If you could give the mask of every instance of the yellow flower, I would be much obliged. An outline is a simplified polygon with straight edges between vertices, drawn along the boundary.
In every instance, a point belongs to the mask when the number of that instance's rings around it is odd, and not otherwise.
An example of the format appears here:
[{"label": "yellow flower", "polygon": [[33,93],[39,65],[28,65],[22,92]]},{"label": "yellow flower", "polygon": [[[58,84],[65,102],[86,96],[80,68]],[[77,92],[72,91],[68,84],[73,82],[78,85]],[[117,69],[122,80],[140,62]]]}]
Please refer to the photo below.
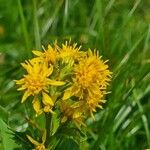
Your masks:
[{"label": "yellow flower", "polygon": [[84,116],[83,112],[84,112],[83,104],[78,102],[75,103],[71,105],[72,104],[68,104],[64,101],[62,103],[61,101],[61,106],[60,106],[62,114],[63,112],[63,117],[61,119],[61,123],[63,123],[67,121],[73,121],[78,128],[80,128],[81,125],[85,126],[85,124],[83,122]]},{"label": "yellow flower", "polygon": [[22,65],[26,70],[28,74],[26,75],[21,79],[16,81],[16,85],[17,84],[22,86],[17,90],[26,90],[22,98],[22,102],[24,102],[30,95],[34,96],[40,93],[42,90],[48,92],[48,85],[50,85],[50,81],[51,82],[53,81],[48,78],[52,73],[53,71],[53,67],[51,66],[50,65],[49,69],[45,63],[38,63],[30,61],[26,61],[26,63],[22,63]]},{"label": "yellow flower", "polygon": [[102,100],[103,96],[106,92],[105,91],[109,81],[110,81],[111,76],[111,72],[108,69],[108,65],[106,64],[106,60],[104,63],[99,56],[94,50],[93,54],[91,50],[89,50],[86,57],[79,61],[79,62],[76,66],[75,64],[74,73],[73,82],[72,86],[67,89],[66,90],[63,97],[64,100],[69,98],[74,95],[75,96],[79,98],[80,100],[85,101],[86,105],[90,107],[88,109],[91,111],[89,112],[95,111],[96,107],[101,107]]},{"label": "yellow flower", "polygon": [[59,58],[63,60],[62,61],[66,63],[73,62],[79,59],[83,56],[84,56],[85,53],[83,51],[79,51],[81,47],[82,46],[79,47],[78,48],[76,43],[72,45],[70,45],[70,41],[68,44],[67,40],[65,44],[62,44],[62,48],[59,48],[58,46],[59,54]]},{"label": "yellow flower", "polygon": [[46,131],[45,131],[42,137],[42,143],[40,143],[32,138],[31,136],[27,135],[28,140],[35,146],[35,150],[46,150],[44,143],[45,143],[46,139]]},{"label": "yellow flower", "polygon": [[44,105],[49,106],[49,108],[47,112],[51,112],[51,108],[53,107],[54,103],[51,98],[47,93],[49,92],[48,87],[51,85],[56,86],[60,86],[65,84],[65,82],[61,81],[59,81],[53,80],[49,78],[53,71],[53,67],[51,64],[49,68],[46,63],[38,62],[36,62],[32,60],[29,61],[26,61],[26,63],[22,63],[22,65],[26,70],[28,74],[24,75],[24,76],[22,79],[18,80],[16,80],[16,84],[20,85],[21,87],[17,90],[25,90],[25,92],[22,98],[22,103],[30,96],[34,96],[33,103],[34,110],[36,111],[37,115],[40,114],[41,114],[40,102],[38,98],[37,99],[38,93],[39,95],[42,91],[42,97],[43,95],[42,101]]},{"label": "yellow flower", "polygon": [[52,47],[50,46],[52,45],[48,45],[48,49],[46,51],[44,48],[44,52],[39,51],[35,50],[31,51],[34,52],[32,53],[39,57],[33,59],[37,60],[35,61],[47,62],[51,64],[55,64],[58,57],[58,53],[55,46],[54,48]]}]

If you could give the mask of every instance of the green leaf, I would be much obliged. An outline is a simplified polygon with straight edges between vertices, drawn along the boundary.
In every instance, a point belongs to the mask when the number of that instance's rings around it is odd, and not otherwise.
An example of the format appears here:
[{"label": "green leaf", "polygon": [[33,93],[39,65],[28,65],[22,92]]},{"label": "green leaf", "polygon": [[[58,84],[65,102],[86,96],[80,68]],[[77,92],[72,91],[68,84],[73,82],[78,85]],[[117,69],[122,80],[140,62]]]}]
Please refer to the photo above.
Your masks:
[{"label": "green leaf", "polygon": [[[0,120],[0,133],[2,140],[2,144],[3,150],[11,150],[15,148],[16,146],[15,142],[12,140],[12,135],[10,134],[11,132],[8,128],[7,124],[1,119]],[[0,147],[1,149],[1,145]]]},{"label": "green leaf", "polygon": [[85,133],[82,132],[84,131],[82,131],[77,128],[62,127],[59,129],[58,129],[55,136],[57,136],[57,138],[62,138],[63,139],[67,138],[68,140],[68,138],[73,140],[78,146],[79,144],[80,146],[81,142],[86,141],[87,137]]},{"label": "green leaf", "polygon": [[[28,150],[29,148],[29,150],[34,148],[34,145],[28,140],[27,135],[32,135],[30,129],[28,128],[29,129],[23,132],[18,132],[11,129],[12,131],[13,139],[15,142],[16,143],[20,146],[20,149],[18,150]],[[36,130],[35,132],[37,133]]]},{"label": "green leaf", "polygon": [[79,150],[79,146],[73,139],[69,138],[63,138],[61,142],[56,148],[55,150],[61,150],[59,149],[64,150]]},{"label": "green leaf", "polygon": [[59,127],[59,122],[60,122],[58,118],[58,114],[56,113],[52,115],[52,135],[54,135]]},{"label": "green leaf", "polygon": [[0,117],[3,121],[7,122],[8,120],[8,113],[6,109],[0,105]]}]

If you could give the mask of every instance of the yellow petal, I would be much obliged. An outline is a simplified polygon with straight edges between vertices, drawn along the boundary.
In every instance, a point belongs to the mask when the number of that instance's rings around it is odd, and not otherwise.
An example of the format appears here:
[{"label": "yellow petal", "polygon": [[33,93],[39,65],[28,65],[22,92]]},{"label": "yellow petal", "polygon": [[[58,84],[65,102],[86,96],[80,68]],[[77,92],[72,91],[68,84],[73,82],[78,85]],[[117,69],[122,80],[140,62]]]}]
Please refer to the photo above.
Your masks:
[{"label": "yellow petal", "polygon": [[24,78],[19,80],[13,80],[17,83],[15,84],[23,84],[24,82]]},{"label": "yellow petal", "polygon": [[[22,67],[25,68],[26,70],[28,70],[29,66],[30,65],[29,62],[26,62],[26,63],[21,63]],[[26,64],[27,63],[27,64]]]},{"label": "yellow petal", "polygon": [[36,146],[38,146],[40,143],[33,139],[31,136],[27,135],[26,135],[29,141]]},{"label": "yellow petal", "polygon": [[49,43],[48,48],[49,49],[53,49],[51,45]]},{"label": "yellow petal", "polygon": [[32,70],[34,74],[39,74],[41,69],[41,64],[37,63],[34,63]]},{"label": "yellow petal", "polygon": [[72,104],[72,108],[78,108],[83,106],[84,104],[84,102],[82,101],[78,101],[80,102],[74,102],[76,103]]},{"label": "yellow petal", "polygon": [[27,88],[25,87],[21,86],[23,87],[21,87],[17,89],[18,91],[25,90]]},{"label": "yellow petal", "polygon": [[43,98],[43,103],[46,105],[54,106],[54,103],[50,96],[44,92],[42,92]]},{"label": "yellow petal", "polygon": [[81,117],[82,113],[80,112],[75,112],[73,115],[73,119],[75,119]]},{"label": "yellow petal", "polygon": [[47,69],[46,76],[50,76],[52,74],[53,70],[53,67],[52,64],[48,70]]},{"label": "yellow petal", "polygon": [[33,107],[37,115],[38,115],[42,113],[40,107],[41,107],[40,104],[39,100],[36,98],[34,98],[33,103]]},{"label": "yellow petal", "polygon": [[100,100],[101,103],[106,103],[106,100]]},{"label": "yellow petal", "polygon": [[97,105],[98,108],[102,109],[104,108],[100,105]]},{"label": "yellow petal", "polygon": [[35,50],[34,50],[31,52],[37,56],[41,56],[43,53],[39,51]]},{"label": "yellow petal", "polygon": [[94,121],[96,120],[94,115],[92,111],[90,109],[90,114]]},{"label": "yellow petal", "polygon": [[26,91],[23,96],[21,102],[22,104],[31,94],[27,91]]},{"label": "yellow petal", "polygon": [[73,95],[72,90],[72,88],[70,88],[66,90],[64,94],[62,99],[64,100],[68,99]]},{"label": "yellow petal", "polygon": [[35,62],[42,62],[42,58],[40,57],[35,57],[37,58],[32,58],[32,60],[30,61]]},{"label": "yellow petal", "polygon": [[65,84],[66,83],[62,81],[50,80],[49,78],[48,82],[50,85],[59,86],[61,86]]},{"label": "yellow petal", "polygon": [[26,63],[21,63],[22,66],[24,66],[22,67],[26,69],[29,74],[32,73],[32,65],[33,65],[31,61],[26,61]]}]

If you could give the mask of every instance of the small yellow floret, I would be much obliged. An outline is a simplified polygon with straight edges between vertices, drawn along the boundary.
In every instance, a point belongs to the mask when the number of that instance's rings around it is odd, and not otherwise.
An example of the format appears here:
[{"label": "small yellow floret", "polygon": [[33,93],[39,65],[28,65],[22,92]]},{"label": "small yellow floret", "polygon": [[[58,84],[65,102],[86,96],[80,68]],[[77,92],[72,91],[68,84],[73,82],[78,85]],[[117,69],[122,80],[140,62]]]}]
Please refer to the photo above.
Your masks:
[{"label": "small yellow floret", "polygon": [[33,53],[34,54],[39,57],[35,58],[33,58],[37,61],[46,62],[51,64],[55,64],[57,60],[58,56],[58,52],[56,48],[54,47],[55,48],[51,47],[51,45],[48,45],[48,49],[45,50],[44,48],[44,52],[38,51],[39,50],[34,50],[32,51]]},{"label": "small yellow floret", "polygon": [[73,64],[73,62],[78,60],[86,54],[82,51],[79,51],[81,47],[81,46],[79,47],[78,48],[76,43],[72,45],[70,43],[66,42],[65,44],[62,44],[62,48],[58,48],[59,52],[59,58],[62,59],[63,62],[67,63],[72,62]]},{"label": "small yellow floret", "polygon": [[81,125],[85,126],[84,122],[83,124],[84,114],[83,116],[84,109],[82,105],[83,104],[77,103],[76,103],[72,105],[65,103],[67,102],[62,102],[61,105],[61,111],[63,114],[63,118],[62,116],[61,122],[63,123],[67,121],[72,121],[74,122],[76,126],[80,128]]}]

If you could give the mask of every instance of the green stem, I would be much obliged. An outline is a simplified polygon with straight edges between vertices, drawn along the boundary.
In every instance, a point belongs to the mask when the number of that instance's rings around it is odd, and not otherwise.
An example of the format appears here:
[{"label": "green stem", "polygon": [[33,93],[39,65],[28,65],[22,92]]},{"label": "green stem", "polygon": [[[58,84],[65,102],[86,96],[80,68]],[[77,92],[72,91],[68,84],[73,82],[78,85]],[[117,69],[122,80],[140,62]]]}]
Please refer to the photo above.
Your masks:
[{"label": "green stem", "polygon": [[46,131],[46,138],[45,147],[47,148],[49,144],[50,140],[49,142],[50,136],[51,122],[51,117],[52,117],[51,113],[47,114],[48,113],[45,113],[45,117],[46,121],[45,125]]},{"label": "green stem", "polygon": [[21,21],[23,33],[25,41],[25,43],[28,55],[29,57],[31,55],[30,46],[29,37],[27,29],[25,17],[23,12],[23,8],[21,2],[21,0],[16,1],[18,2],[19,13]]},{"label": "green stem", "polygon": [[40,49],[41,47],[41,41],[39,29],[38,18],[37,13],[37,9],[36,0],[32,0],[33,4],[33,15],[34,25],[34,29],[35,43],[37,49]]}]

